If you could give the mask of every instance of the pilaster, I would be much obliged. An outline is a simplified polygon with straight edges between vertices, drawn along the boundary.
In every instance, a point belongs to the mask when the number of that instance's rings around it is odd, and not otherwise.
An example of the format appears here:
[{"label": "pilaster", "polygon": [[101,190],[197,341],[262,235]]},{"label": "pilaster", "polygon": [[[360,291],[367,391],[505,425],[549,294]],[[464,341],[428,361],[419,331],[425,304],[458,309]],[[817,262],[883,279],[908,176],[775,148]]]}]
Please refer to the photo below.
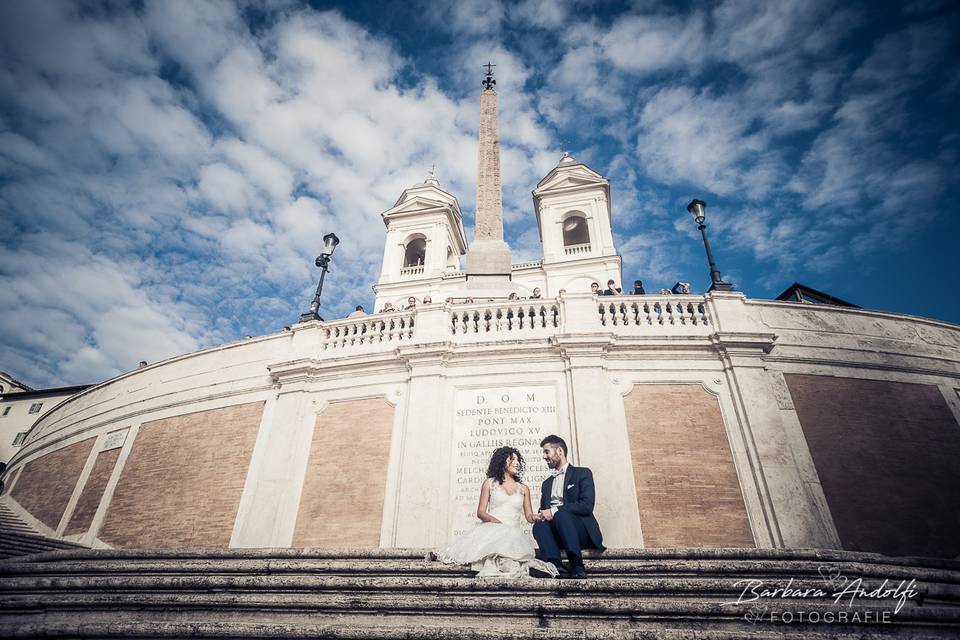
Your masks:
[{"label": "pilaster", "polygon": [[395,506],[393,516],[393,545],[397,547],[434,547],[440,544],[445,527],[450,506],[447,502],[449,470],[449,457],[442,427],[444,418],[449,412],[447,393],[441,393],[445,367],[446,349],[434,349],[424,352],[414,349],[401,348],[400,356],[407,364],[409,375],[407,402],[403,404],[405,429],[401,438],[399,475],[393,484],[395,488],[390,500]]}]

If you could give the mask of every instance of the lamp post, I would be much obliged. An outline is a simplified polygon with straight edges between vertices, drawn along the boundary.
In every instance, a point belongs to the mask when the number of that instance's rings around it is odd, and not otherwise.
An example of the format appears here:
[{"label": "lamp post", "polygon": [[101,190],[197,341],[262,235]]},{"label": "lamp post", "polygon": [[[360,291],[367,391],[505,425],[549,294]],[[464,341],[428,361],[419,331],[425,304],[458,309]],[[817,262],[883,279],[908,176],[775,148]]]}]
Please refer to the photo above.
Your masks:
[{"label": "lamp post", "polygon": [[309,309],[310,310],[300,315],[299,322],[305,322],[313,320],[322,320],[318,313],[324,278],[328,270],[328,266],[331,258],[340,240],[334,233],[329,233],[323,237],[324,243],[324,247],[321,255],[317,257],[315,262],[316,266],[321,268],[321,273],[317,289]]},{"label": "lamp post", "polygon": [[715,263],[710,247],[705,229],[705,209],[706,203],[700,199],[695,199],[690,202],[687,208],[698,225],[698,228],[701,232],[710,268],[711,285],[707,291],[733,291],[733,287],[731,283],[723,282],[719,271]]}]

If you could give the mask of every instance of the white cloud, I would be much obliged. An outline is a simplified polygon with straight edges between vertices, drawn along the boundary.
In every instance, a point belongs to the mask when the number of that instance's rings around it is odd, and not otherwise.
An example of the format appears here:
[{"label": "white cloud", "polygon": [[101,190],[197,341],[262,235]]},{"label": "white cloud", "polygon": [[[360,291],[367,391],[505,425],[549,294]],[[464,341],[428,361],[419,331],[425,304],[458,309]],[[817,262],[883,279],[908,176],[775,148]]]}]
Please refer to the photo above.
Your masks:
[{"label": "white cloud", "polygon": [[[864,253],[879,247],[905,242],[922,223],[933,216],[932,206],[947,180],[944,171],[934,160],[917,159],[905,163],[895,138],[913,117],[905,98],[946,47],[948,29],[941,24],[921,23],[882,38],[876,43],[871,54],[853,74],[841,105],[836,111],[832,126],[820,133],[802,159],[801,169],[790,182],[790,188],[802,195],[807,209],[834,211],[839,208],[848,208],[858,212],[871,211],[869,216],[858,216],[861,229],[851,244],[857,252]],[[903,216],[905,209],[913,212],[911,216]]]},{"label": "white cloud", "polygon": [[221,163],[213,163],[200,169],[198,189],[201,195],[214,206],[224,211],[235,210],[243,210],[254,196],[254,190],[244,175]]},{"label": "white cloud", "polygon": [[0,319],[4,335],[17,335],[22,347],[3,346],[0,360],[18,360],[16,353],[25,347],[41,350],[51,359],[46,362],[24,363],[30,376],[52,376],[54,382],[98,381],[125,369],[132,369],[140,359],[155,360],[196,349],[202,339],[211,337],[196,310],[145,287],[139,275],[141,268],[134,262],[117,262],[78,243],[54,238],[48,234],[22,237],[20,249],[0,249],[0,264],[4,264],[6,300]]},{"label": "white cloud", "polygon": [[508,5],[508,15],[511,23],[519,21],[536,27],[553,29],[565,27],[568,23],[571,13],[577,9],[571,6],[575,2],[568,0],[523,0],[517,4]]},{"label": "white cloud", "polygon": [[499,0],[431,0],[420,3],[418,14],[428,23],[433,26],[449,30],[459,35],[468,36],[479,36],[499,31],[506,16],[506,6]]},{"label": "white cloud", "polygon": [[662,89],[645,104],[640,117],[641,132],[637,141],[637,150],[648,173],[659,181],[669,184],[690,183],[704,187],[717,194],[729,194],[746,189],[762,195],[772,182],[767,169],[759,167],[760,155],[766,146],[762,134],[750,132],[751,122],[744,118],[738,102],[725,98],[717,98],[705,93],[698,94],[685,86]]},{"label": "white cloud", "polygon": [[633,72],[644,73],[694,64],[707,55],[704,15],[696,12],[688,16],[673,16],[669,17],[642,15],[625,17],[617,21],[610,30],[599,38],[604,56],[618,68]]},{"label": "white cloud", "polygon": [[784,0],[768,3],[758,3],[747,0],[725,0],[713,13],[715,35],[712,44],[718,54],[729,60],[742,63],[793,49],[805,40],[809,34],[820,29],[833,9],[832,1],[814,2],[807,0]]}]

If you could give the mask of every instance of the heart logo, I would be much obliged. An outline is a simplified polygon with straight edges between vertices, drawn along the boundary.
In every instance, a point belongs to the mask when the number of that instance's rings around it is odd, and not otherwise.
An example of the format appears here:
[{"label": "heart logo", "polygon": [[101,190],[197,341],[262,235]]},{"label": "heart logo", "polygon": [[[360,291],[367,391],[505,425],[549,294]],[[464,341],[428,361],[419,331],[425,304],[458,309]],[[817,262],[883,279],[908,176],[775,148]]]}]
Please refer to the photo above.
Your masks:
[{"label": "heart logo", "polygon": [[752,625],[754,625],[763,620],[765,610],[751,609],[744,616],[745,620]]},{"label": "heart logo", "polygon": [[839,568],[835,567],[831,569],[822,566],[818,568],[818,572],[824,583],[833,586],[842,576]]}]

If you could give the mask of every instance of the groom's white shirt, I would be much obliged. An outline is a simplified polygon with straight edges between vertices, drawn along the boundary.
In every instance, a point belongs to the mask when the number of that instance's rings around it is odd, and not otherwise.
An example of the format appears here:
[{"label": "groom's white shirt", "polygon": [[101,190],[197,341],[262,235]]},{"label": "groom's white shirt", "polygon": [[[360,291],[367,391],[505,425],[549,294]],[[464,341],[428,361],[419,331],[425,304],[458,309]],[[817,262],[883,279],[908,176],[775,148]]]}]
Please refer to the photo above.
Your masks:
[{"label": "groom's white shirt", "polygon": [[554,477],[551,489],[550,505],[550,509],[553,515],[556,515],[559,507],[563,505],[563,498],[565,475],[570,463],[567,461],[563,468],[558,471]]}]

